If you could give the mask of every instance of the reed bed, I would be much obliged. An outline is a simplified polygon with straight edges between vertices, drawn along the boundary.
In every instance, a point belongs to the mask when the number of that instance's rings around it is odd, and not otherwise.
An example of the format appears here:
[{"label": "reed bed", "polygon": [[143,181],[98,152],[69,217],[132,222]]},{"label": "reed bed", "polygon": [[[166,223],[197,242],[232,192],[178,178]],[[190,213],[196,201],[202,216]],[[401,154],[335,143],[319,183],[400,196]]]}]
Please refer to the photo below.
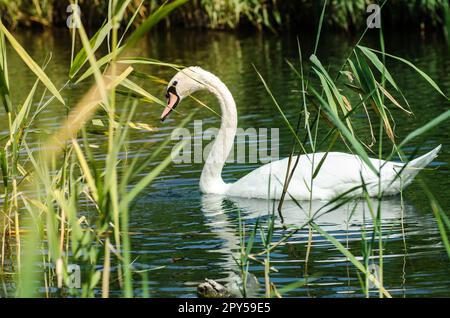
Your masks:
[{"label": "reed bed", "polygon": [[[79,28],[75,29],[83,47],[72,59],[68,82],[61,89],[57,89],[45,72],[45,66],[38,66],[0,21],[1,55],[1,96],[8,118],[10,132],[1,152],[1,162],[3,182],[1,277],[13,277],[14,290],[4,290],[9,296],[30,297],[40,295],[39,288],[44,287],[44,294],[49,297],[54,296],[75,295],[89,297],[94,296],[94,290],[101,280],[101,297],[108,297],[111,280],[118,281],[125,297],[133,297],[132,278],[133,272],[128,231],[128,221],[129,207],[133,200],[170,162],[170,156],[137,182],[134,182],[137,160],[130,162],[119,159],[119,154],[126,151],[128,130],[136,126],[132,119],[138,98],[144,98],[156,104],[164,105],[161,101],[139,87],[130,78],[133,71],[132,60],[122,61],[123,55],[155,25],[176,8],[187,1],[179,0],[158,8],[122,42],[123,37],[119,38],[119,25],[131,1],[109,1],[110,16],[93,38],[89,39],[79,18],[75,15]],[[40,140],[39,152],[31,151],[27,143],[27,136],[30,126],[53,100],[71,108],[65,123],[47,140]],[[37,78],[32,90],[23,104],[13,101],[10,95],[6,47],[7,40]],[[91,151],[85,125],[100,108],[107,112],[108,147],[104,166],[97,165]],[[65,86],[81,81],[76,76],[80,70],[84,70],[85,78],[93,75],[95,83],[76,105],[66,105],[63,95]],[[68,264],[82,264],[87,278],[80,289],[67,289],[62,286],[69,286]],[[116,105],[116,89],[119,85],[125,87],[129,96],[135,93],[137,98],[128,97],[119,117]],[[110,51],[105,57],[97,61],[94,52],[108,40]],[[38,108],[33,108],[36,89],[41,84],[44,89]],[[119,268],[117,277],[110,277],[109,272],[112,263]],[[162,148],[150,152],[143,162],[150,162]],[[49,251],[45,256],[39,254],[40,250]],[[43,101],[45,95],[51,95],[50,99]],[[42,268],[35,268],[40,260]],[[75,46],[75,35],[72,45],[72,52]],[[26,157],[20,156],[20,152],[26,152]],[[100,265],[105,270],[97,270]]]}]

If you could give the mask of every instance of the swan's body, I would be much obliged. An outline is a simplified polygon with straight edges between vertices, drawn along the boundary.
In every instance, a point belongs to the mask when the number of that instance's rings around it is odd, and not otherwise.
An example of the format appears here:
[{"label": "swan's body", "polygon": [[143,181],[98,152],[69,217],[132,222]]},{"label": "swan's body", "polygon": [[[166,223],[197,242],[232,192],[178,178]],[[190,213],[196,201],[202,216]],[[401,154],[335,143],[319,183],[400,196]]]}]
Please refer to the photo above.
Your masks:
[{"label": "swan's body", "polygon": [[[189,67],[177,73],[169,83],[167,96],[168,104],[161,117],[163,121],[183,98],[199,90],[208,90],[216,96],[220,105],[222,116],[221,125],[204,166],[200,179],[200,190],[204,193],[216,194],[248,198],[279,199],[282,193],[288,167],[289,158],[272,162],[262,166],[251,172],[234,183],[225,183],[221,176],[224,164],[232,148],[237,128],[237,114],[235,102],[230,92],[223,82],[214,75],[198,67]],[[410,183],[419,171],[430,163],[438,154],[440,146],[430,152],[406,164],[375,159],[370,159],[373,166],[380,172],[378,177],[362,160],[359,156],[336,152],[329,152],[316,177],[311,181],[311,175],[326,153],[320,153],[301,155],[298,164],[292,176],[285,199],[308,200],[328,200],[346,192],[352,196],[362,193],[362,183],[371,197],[378,195],[380,186],[384,194],[389,195],[395,194]],[[297,158],[293,157],[290,165],[291,171]]]},{"label": "swan's body", "polygon": [[[349,191],[348,196],[362,195],[362,179],[370,196],[377,196],[379,191],[379,178],[358,156],[337,152],[329,152],[312,184],[312,196],[310,192],[312,173],[321,161],[325,153],[320,153],[301,155],[297,167],[289,184],[286,199],[307,200],[328,200]],[[265,165],[251,172],[228,187],[226,194],[228,195],[252,198],[260,198],[279,199],[283,189],[289,158],[285,158]],[[392,195],[398,193],[401,189],[409,184],[420,169],[434,158],[439,149],[439,147],[418,162],[411,162],[399,177],[397,176],[405,164],[375,159],[370,159],[375,168],[381,167],[381,189],[385,195]],[[293,157],[291,165],[291,172],[293,164],[297,158]],[[269,196],[269,177],[271,190]],[[242,196],[242,189],[246,190]]]}]

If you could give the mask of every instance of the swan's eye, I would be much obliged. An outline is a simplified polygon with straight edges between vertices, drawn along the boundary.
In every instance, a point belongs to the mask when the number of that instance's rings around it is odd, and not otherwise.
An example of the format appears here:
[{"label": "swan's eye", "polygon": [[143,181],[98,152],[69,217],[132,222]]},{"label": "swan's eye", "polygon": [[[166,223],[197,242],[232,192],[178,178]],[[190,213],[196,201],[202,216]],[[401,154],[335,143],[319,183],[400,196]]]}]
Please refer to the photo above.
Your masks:
[{"label": "swan's eye", "polygon": [[175,86],[178,84],[177,80],[176,82],[175,80],[172,85]]}]

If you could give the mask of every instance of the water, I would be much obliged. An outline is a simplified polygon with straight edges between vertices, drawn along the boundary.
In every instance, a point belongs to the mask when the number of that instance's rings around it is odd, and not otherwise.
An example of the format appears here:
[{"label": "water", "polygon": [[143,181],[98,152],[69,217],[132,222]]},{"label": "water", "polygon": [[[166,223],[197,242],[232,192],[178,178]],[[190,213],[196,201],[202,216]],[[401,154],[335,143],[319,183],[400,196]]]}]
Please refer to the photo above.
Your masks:
[{"label": "water", "polygon": [[[251,226],[261,214],[265,220],[270,205],[267,201],[235,199],[201,195],[198,190],[198,181],[203,164],[174,164],[159,176],[148,189],[141,194],[131,209],[132,257],[137,269],[155,269],[148,272],[150,295],[158,297],[194,297],[197,285],[206,278],[222,281],[234,270],[233,256],[238,251],[238,213],[242,215],[247,225]],[[254,70],[253,64],[264,77],[291,122],[296,121],[299,104],[298,92],[300,84],[284,60],[299,61],[295,35],[278,36],[255,34],[241,35],[229,33],[188,31],[177,31],[172,33],[155,33],[139,45],[146,56],[184,65],[199,65],[217,75],[227,84],[237,103],[240,128],[280,128],[280,157],[288,156],[291,144],[289,133]],[[393,296],[447,296],[450,285],[448,261],[430,205],[416,182],[405,191],[403,203],[399,195],[383,201],[384,277],[385,286]],[[329,242],[318,235],[314,235],[308,269],[312,282],[285,294],[292,297],[350,297],[363,296],[355,267]],[[409,117],[396,110],[392,110],[397,122],[397,136],[399,140],[447,109],[449,105],[406,65],[389,62],[390,70],[411,103],[415,116]],[[448,95],[450,91],[450,61],[448,47],[437,37],[423,38],[418,35],[397,36],[387,35],[386,51],[408,59],[431,76]],[[48,52],[52,52],[52,59],[46,70],[58,87],[66,81],[70,56],[70,38],[65,31],[40,33],[18,32],[18,39],[38,62],[42,63]],[[362,231],[370,232],[372,226],[367,208],[360,202],[355,202],[319,219],[317,223],[360,257]],[[420,174],[446,210],[450,205],[449,190],[450,129],[448,124],[443,124],[405,150],[408,154],[419,144],[423,153],[442,143],[443,150],[430,169]],[[172,114],[163,125],[158,121],[162,110],[159,106],[143,103],[139,105],[137,119],[154,127],[154,131],[132,131],[129,148],[131,157],[142,146],[150,150],[168,137],[173,129],[196,104],[187,100],[177,109],[181,114]],[[278,271],[271,274],[271,280],[279,289],[304,278],[307,232],[301,230],[271,254],[272,264]],[[338,70],[356,39],[337,35],[322,37],[318,55],[331,72]],[[10,49],[9,59],[14,100],[23,102],[35,79]],[[53,131],[66,115],[66,109],[55,103],[42,115],[36,126],[40,135]],[[254,169],[258,164],[234,164],[225,166],[223,178],[232,181]],[[306,216],[291,203],[286,203],[283,212],[287,224],[302,225]],[[203,108],[194,117],[204,121],[204,129],[219,126],[219,117]],[[66,90],[65,95],[73,105],[89,85],[83,84]],[[169,80],[174,74],[173,70],[159,67],[141,69]],[[368,141],[370,137],[367,122],[363,117],[355,121],[357,131]],[[165,89],[148,81],[139,84],[163,99]],[[96,152],[97,160],[103,160],[104,137],[93,135],[91,143],[100,146]],[[312,52],[313,39],[308,37],[300,40],[306,57]],[[249,270],[263,283],[263,267],[254,262]],[[277,219],[274,240],[280,239],[285,232]],[[0,113],[0,137],[6,134],[4,113]],[[197,96],[217,109],[212,97],[204,93]],[[136,291],[141,292],[141,276],[134,275]],[[158,160],[167,155],[174,144],[170,144]],[[339,144],[334,149],[345,151],[345,145]],[[366,45],[376,45],[376,40],[368,39]],[[111,291],[113,295],[120,295],[119,289]],[[348,219],[353,207],[356,213]],[[314,202],[314,209],[323,203]]]}]

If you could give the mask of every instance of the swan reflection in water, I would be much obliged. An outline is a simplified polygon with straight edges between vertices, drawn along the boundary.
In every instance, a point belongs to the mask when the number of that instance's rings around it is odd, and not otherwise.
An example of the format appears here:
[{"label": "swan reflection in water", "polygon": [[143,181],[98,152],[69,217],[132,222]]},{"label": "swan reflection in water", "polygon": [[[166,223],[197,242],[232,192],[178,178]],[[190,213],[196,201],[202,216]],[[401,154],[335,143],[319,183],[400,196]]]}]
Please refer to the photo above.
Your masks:
[{"label": "swan reflection in water", "polygon": [[[238,228],[239,224],[237,212],[238,208],[242,218],[246,224],[255,224],[257,217],[263,217],[274,211],[276,219],[275,224],[275,234],[288,233],[282,229],[284,224],[288,230],[293,228],[304,227],[293,235],[287,242],[300,243],[306,243],[308,239],[308,227],[304,226],[308,221],[308,211],[311,211],[311,215],[315,215],[314,222],[323,229],[335,237],[350,237],[354,240],[361,240],[362,227],[365,226],[368,233],[372,233],[370,229],[373,225],[372,217],[367,201],[360,199],[349,202],[330,212],[326,212],[333,206],[324,207],[327,203],[323,201],[300,202],[301,208],[294,201],[284,201],[281,212],[285,222],[282,223],[277,211],[278,201],[239,198],[235,197],[226,197],[218,195],[203,195],[201,199],[202,210],[207,224],[223,243],[215,252],[224,257],[223,264],[224,270],[228,272],[235,272],[237,267],[234,258],[239,255],[239,248],[240,240]],[[381,216],[383,227],[389,224],[389,229],[383,235],[383,240],[403,236],[403,218],[415,213],[414,207],[401,199],[399,196],[385,198],[381,202]],[[370,199],[372,210],[377,213],[379,202],[375,199]],[[281,235],[275,235],[278,241]],[[313,237],[313,241],[318,237]],[[397,230],[393,231],[394,226]]]}]

